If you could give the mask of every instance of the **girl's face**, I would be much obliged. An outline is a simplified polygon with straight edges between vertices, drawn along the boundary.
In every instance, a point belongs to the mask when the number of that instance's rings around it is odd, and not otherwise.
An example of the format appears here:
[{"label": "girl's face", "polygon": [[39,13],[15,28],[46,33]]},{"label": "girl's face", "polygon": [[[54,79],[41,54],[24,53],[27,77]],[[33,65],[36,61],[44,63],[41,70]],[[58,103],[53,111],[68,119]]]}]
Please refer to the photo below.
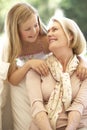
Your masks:
[{"label": "girl's face", "polygon": [[68,41],[66,36],[64,32],[62,27],[61,26],[57,21],[53,21],[50,25],[49,29],[48,30],[48,34],[49,46],[49,50],[52,51],[59,48],[60,50],[62,47],[66,48],[64,47],[68,47]]},{"label": "girl's face", "polygon": [[19,33],[20,37],[23,42],[23,43],[27,43],[27,42],[31,43],[35,42],[39,34],[39,27],[38,20],[36,15],[32,15],[26,22],[19,25]]}]

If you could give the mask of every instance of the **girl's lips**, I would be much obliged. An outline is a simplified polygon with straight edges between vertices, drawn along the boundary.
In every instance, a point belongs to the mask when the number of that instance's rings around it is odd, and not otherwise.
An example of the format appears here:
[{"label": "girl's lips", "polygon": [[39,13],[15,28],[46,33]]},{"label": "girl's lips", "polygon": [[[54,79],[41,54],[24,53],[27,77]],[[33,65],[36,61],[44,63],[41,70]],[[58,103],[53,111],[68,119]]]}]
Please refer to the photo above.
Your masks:
[{"label": "girl's lips", "polygon": [[36,38],[38,36],[36,35],[34,36],[27,36],[30,38]]}]

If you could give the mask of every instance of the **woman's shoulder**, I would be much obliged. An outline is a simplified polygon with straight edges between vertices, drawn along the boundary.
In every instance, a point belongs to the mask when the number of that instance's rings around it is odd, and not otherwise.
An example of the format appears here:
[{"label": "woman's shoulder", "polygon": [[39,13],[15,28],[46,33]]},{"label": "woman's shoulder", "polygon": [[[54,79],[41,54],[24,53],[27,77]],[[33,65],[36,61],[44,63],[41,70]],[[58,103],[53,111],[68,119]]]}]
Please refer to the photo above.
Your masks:
[{"label": "woman's shoulder", "polygon": [[30,69],[26,75],[27,77],[28,75],[28,79],[31,79],[35,81],[37,79],[41,79],[41,75],[32,69]]}]

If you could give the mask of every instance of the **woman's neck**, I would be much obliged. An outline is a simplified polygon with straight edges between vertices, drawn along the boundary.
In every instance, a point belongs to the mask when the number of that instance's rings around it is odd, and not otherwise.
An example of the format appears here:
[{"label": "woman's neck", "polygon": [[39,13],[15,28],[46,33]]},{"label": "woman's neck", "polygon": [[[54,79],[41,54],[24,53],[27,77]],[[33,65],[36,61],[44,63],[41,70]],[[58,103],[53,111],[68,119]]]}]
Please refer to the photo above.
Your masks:
[{"label": "woman's neck", "polygon": [[66,49],[68,50],[64,50],[60,51],[62,50],[56,51],[58,52],[54,54],[61,64],[63,68],[64,73],[66,69],[66,67],[69,61],[73,56],[73,54],[72,49]]}]

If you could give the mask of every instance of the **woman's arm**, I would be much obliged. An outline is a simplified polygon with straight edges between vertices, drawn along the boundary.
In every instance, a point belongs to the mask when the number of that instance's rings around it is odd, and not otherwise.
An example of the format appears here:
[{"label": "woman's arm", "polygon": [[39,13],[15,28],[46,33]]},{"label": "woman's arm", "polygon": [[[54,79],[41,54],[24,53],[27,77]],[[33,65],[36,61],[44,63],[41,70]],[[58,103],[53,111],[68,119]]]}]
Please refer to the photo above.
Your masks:
[{"label": "woman's arm", "polygon": [[74,111],[69,112],[68,117],[68,122],[67,126],[65,130],[77,130],[77,128],[79,125],[79,123],[81,119],[81,114],[79,112],[74,110]]},{"label": "woman's arm", "polygon": [[35,117],[34,120],[35,124],[39,127],[40,130],[53,130],[51,127],[49,120],[47,116],[46,112],[42,111],[43,112],[39,112]]},{"label": "woman's arm", "polygon": [[27,73],[26,78],[26,83],[27,91],[29,98],[30,103],[31,105],[31,109],[32,113],[33,121],[40,130],[52,130],[47,114],[46,110],[44,106],[42,91],[41,86],[41,80],[40,75],[39,75],[35,72],[32,70],[31,70]]},{"label": "woman's arm", "polygon": [[39,73],[41,75],[47,76],[45,75],[47,75],[49,70],[44,60],[41,60],[37,59],[39,60],[35,59],[31,59],[33,60],[28,60],[23,66],[19,68],[15,67],[11,74],[10,75],[8,79],[10,83],[14,85],[18,85],[19,84],[21,80],[23,80],[24,77],[29,70],[32,69]]},{"label": "woman's arm", "polygon": [[81,121],[81,116],[83,115],[83,111],[87,108],[87,80],[86,78],[83,82],[82,80],[81,86],[78,87],[80,87],[76,97],[69,108],[68,108],[67,112],[68,110],[68,124],[65,130],[76,130],[79,125],[80,119]]}]

